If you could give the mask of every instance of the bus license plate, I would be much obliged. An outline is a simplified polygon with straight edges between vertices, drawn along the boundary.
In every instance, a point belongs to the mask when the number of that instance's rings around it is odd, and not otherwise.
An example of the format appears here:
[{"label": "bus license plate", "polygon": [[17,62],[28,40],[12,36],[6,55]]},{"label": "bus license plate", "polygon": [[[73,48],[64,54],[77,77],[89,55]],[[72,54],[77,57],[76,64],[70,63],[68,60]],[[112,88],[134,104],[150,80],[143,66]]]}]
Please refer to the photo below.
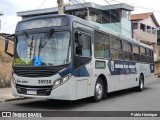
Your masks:
[{"label": "bus license plate", "polygon": [[27,90],[27,94],[32,95],[37,95],[37,91],[35,90]]}]

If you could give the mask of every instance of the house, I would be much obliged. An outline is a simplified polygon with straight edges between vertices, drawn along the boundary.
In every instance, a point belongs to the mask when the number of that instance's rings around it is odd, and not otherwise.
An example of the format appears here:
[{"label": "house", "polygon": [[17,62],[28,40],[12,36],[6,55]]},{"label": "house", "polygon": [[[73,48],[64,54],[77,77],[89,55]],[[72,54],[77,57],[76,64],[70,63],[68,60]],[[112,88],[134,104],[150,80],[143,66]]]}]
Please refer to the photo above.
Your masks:
[{"label": "house", "polygon": [[154,12],[151,12],[147,13],[135,14],[131,15],[132,26],[133,38],[139,40],[144,43],[150,45],[152,45],[154,49],[154,61],[156,61],[160,59],[159,53],[159,49],[157,45],[157,31],[159,27],[159,25],[153,13]]},{"label": "house", "polygon": [[[108,29],[117,33],[122,34],[130,38],[132,37],[131,23],[130,18],[131,11],[135,10],[133,9],[135,8],[131,6],[126,4],[122,4],[106,5],[103,6],[96,4],[88,2],[89,3],[85,3],[70,5],[66,5],[64,9],[65,9],[65,14],[68,14],[77,16],[81,18],[89,21],[100,26]],[[35,16],[51,14],[58,14],[58,7],[54,7],[54,8],[41,9],[28,11],[19,12],[18,11],[17,16],[23,17],[21,18],[24,19]]]}]

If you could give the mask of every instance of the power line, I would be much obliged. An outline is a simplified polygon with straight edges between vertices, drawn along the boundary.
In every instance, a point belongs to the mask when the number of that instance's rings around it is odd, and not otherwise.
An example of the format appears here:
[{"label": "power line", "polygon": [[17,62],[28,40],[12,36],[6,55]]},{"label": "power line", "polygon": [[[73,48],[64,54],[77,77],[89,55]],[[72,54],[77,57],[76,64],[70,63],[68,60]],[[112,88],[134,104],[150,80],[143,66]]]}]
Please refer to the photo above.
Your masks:
[{"label": "power line", "polygon": [[145,7],[134,4],[123,2],[116,0],[110,0],[112,1],[126,4],[136,7],[144,9],[151,10],[154,12],[154,11],[159,12],[160,12],[160,10],[157,10],[149,7]]},{"label": "power line", "polygon": [[[113,22],[113,24],[114,24],[120,28],[121,28],[126,31],[130,33],[132,31],[130,31],[115,23],[111,20],[107,18],[103,15],[100,17],[106,18],[104,19],[111,21],[109,22]],[[144,38],[135,33],[135,35],[139,37],[140,39],[145,40]],[[84,7],[87,7],[85,5],[79,4],[77,0],[75,0],[78,4]],[[94,9],[92,10],[93,9],[89,9],[91,10],[97,13],[98,12]],[[111,27],[112,29],[117,30],[115,27]],[[111,4],[109,2],[105,0],[109,5]],[[87,1],[83,0],[85,4],[85,2]],[[116,10],[118,13],[120,12]],[[112,14],[111,11],[110,14]],[[98,13],[99,15],[99,12]]]},{"label": "power line", "polygon": [[[97,14],[99,14],[99,12],[98,12],[94,9],[90,8],[88,9],[96,13]],[[84,7],[87,8],[85,5],[81,4],[79,4],[80,3],[76,0],[75,0],[77,4],[78,2],[79,5]],[[103,18],[111,22],[111,20],[106,17],[102,15]],[[115,28],[112,26],[113,27],[109,26],[113,29],[116,30],[116,28]],[[118,24],[113,23],[116,25]],[[86,2],[84,0],[82,1]],[[119,25],[118,27],[120,27]]]},{"label": "power line", "polygon": [[[114,24],[120,28],[121,28],[127,31],[127,32],[132,32],[128,30],[117,24],[113,22]],[[135,33],[134,34],[140,38],[139,40],[141,41],[145,40],[146,41],[144,38]],[[105,18],[105,19],[110,21],[111,22],[113,21],[107,18],[103,15],[101,17]],[[87,7],[85,5],[79,4],[77,0],[75,0],[78,4],[84,7]],[[95,9],[92,10],[93,9],[88,9],[93,11],[97,13]],[[109,5],[111,4],[109,2],[105,0]],[[113,28],[115,30],[117,29],[113,27],[110,28]],[[87,1],[83,0],[85,4],[85,2]],[[115,10],[118,12],[120,11]],[[111,11],[110,14],[112,14]],[[98,14],[99,14],[99,13],[98,12]],[[133,32],[134,32],[134,31],[133,30]],[[131,33],[131,34],[132,34],[133,33]]]},{"label": "power line", "polygon": [[[130,31],[124,28],[123,28],[119,25],[115,23],[113,21],[103,15],[102,16],[103,18],[111,22],[113,22],[113,25],[114,24],[119,27],[123,29],[128,32],[130,32]],[[98,14],[100,13],[98,12],[94,9],[89,9]],[[78,3],[77,0],[75,0],[78,4],[84,7],[86,7],[86,6]],[[82,1],[87,2],[85,0]],[[109,13],[113,15],[111,12]],[[115,30],[117,29],[115,28],[114,28]],[[112,28],[113,28],[113,27],[112,26]]]},{"label": "power line", "polygon": [[46,1],[47,0],[44,0],[42,4],[41,3],[40,7],[37,8],[39,9],[43,6]]},{"label": "power line", "polygon": [[[138,37],[143,40],[146,40],[144,38],[133,31],[134,33],[132,34],[134,34]],[[103,0],[106,1],[110,6],[110,4],[107,0]],[[120,12],[114,9],[114,10],[120,14]],[[121,26],[120,27],[125,30],[127,30]],[[111,0],[113,1],[115,0]],[[123,17],[125,17],[124,15]],[[131,27],[131,29],[132,29],[132,28]],[[129,30],[129,32],[130,32],[130,31]]]}]

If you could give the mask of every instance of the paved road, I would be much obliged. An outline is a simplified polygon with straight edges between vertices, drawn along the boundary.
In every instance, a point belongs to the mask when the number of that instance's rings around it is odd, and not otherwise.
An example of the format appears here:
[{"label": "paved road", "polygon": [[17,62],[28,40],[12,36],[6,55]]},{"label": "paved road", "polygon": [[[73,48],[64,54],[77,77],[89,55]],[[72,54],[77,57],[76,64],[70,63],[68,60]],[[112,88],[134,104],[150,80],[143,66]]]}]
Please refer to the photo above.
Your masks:
[{"label": "paved road", "polygon": [[[160,111],[160,79],[156,79],[151,83],[146,85],[145,88],[143,92],[135,92],[135,91],[131,89],[129,90],[125,90],[109,94],[107,99],[102,101],[98,103],[91,103],[86,99],[76,101],[72,102],[66,101],[46,100],[32,99],[23,100],[8,102],[4,102],[0,103],[0,111],[12,111],[16,110],[21,111],[55,111],[59,110],[72,111]],[[127,119],[133,120],[133,118],[119,118],[123,120],[129,120]],[[75,118],[73,118],[68,118],[68,120],[71,120]],[[93,120],[97,118],[91,118]],[[146,119],[150,120],[150,117]],[[66,118],[62,118],[60,119],[65,119],[66,120]],[[79,118],[77,119],[81,119],[83,118]],[[114,119],[116,118],[112,118],[110,119]],[[138,119],[140,118],[136,118],[136,120]],[[159,119],[158,117],[157,120]]]}]

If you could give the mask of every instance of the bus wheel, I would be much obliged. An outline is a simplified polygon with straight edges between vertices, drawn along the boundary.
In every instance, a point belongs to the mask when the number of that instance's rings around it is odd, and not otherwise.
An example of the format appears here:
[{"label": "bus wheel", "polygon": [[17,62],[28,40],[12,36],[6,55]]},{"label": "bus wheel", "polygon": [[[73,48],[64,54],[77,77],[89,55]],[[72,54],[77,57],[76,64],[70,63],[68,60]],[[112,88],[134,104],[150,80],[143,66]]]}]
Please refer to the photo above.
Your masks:
[{"label": "bus wheel", "polygon": [[139,80],[139,86],[137,87],[137,91],[141,92],[142,90],[143,92],[144,86],[144,79],[142,75],[140,75]]},{"label": "bus wheel", "polygon": [[92,98],[93,103],[94,102],[98,102],[102,100],[104,95],[104,86],[103,82],[101,78],[98,78],[95,86],[94,95]]}]

